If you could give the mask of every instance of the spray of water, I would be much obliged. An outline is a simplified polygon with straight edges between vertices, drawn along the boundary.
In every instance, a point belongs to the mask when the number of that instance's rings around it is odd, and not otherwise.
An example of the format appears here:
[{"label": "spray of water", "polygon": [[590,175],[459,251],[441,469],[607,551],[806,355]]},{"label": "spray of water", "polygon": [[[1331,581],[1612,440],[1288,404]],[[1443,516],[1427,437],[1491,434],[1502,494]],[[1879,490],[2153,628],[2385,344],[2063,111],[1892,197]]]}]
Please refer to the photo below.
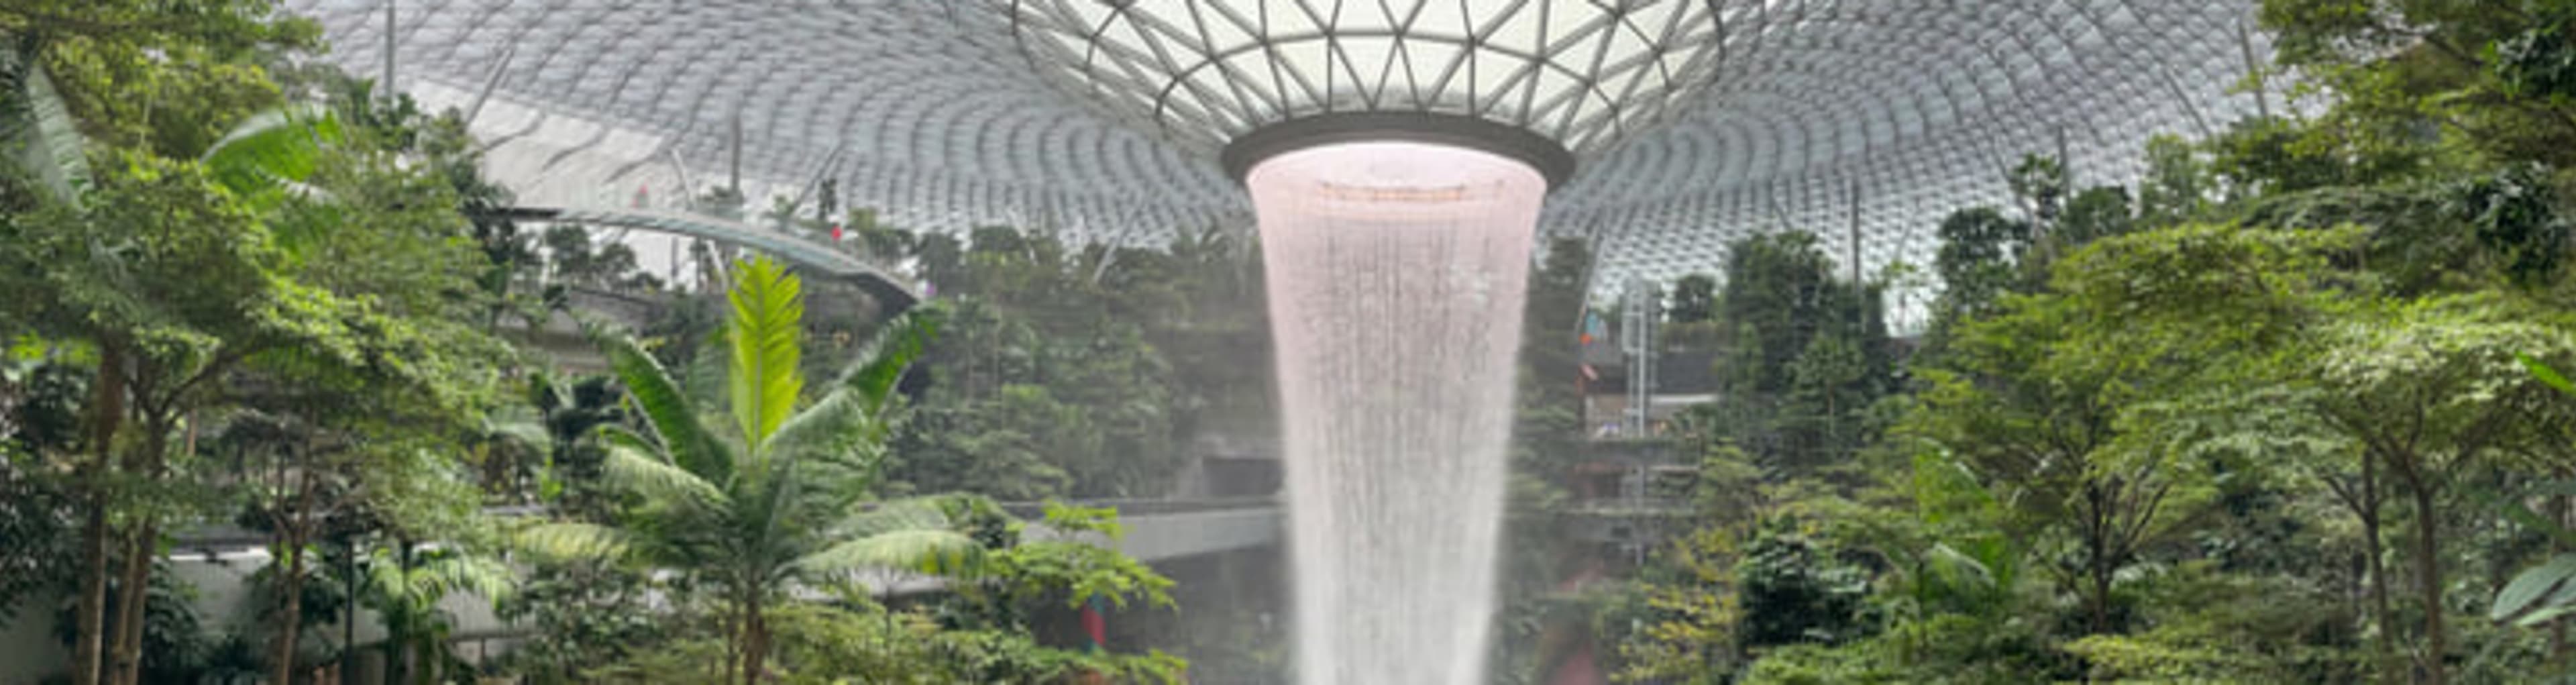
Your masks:
[{"label": "spray of water", "polygon": [[1298,613],[1298,671],[1308,685],[1467,685],[1481,681],[1495,583],[1514,373],[1530,244],[1547,183],[1534,169],[1508,158],[1460,148],[1403,142],[1332,144],[1279,155],[1256,165],[1247,178],[1262,231],[1284,409],[1284,442]]}]

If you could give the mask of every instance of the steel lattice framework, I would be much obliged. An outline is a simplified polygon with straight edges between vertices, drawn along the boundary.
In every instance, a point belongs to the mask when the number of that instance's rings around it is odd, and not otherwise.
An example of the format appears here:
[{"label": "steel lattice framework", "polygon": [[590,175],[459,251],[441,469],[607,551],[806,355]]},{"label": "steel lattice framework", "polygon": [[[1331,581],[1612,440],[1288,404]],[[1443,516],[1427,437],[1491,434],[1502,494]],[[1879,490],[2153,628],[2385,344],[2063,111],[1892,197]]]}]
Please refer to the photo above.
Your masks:
[{"label": "steel lattice framework", "polygon": [[1596,284],[1717,269],[1730,240],[1787,226],[1812,230],[1871,270],[1893,260],[1929,263],[1938,216],[1960,206],[2009,203],[2000,175],[2021,154],[2065,154],[2082,185],[2129,181],[2141,170],[2141,143],[2156,133],[2202,134],[2270,103],[2238,85],[2269,50],[2241,0],[288,0],[288,10],[319,19],[335,46],[330,58],[364,74],[392,66],[397,84],[432,105],[467,109],[501,180],[546,203],[613,202],[712,185],[736,157],[753,194],[805,195],[822,178],[836,179],[846,206],[878,206],[891,223],[935,231],[998,223],[1055,228],[1077,239],[1153,244],[1178,231],[1250,224],[1249,202],[1208,150],[1263,123],[1329,111],[1412,110],[1467,114],[1526,127],[1580,154],[1577,176],[1553,194],[1542,231],[1593,238],[1605,258]]},{"label": "steel lattice framework", "polygon": [[1598,153],[1627,132],[1649,129],[1691,90],[1712,80],[1727,51],[1727,27],[1755,14],[1749,7],[1721,14],[1719,2],[1621,0],[1545,2],[1539,0],[1316,2],[1249,0],[1001,0],[1033,68],[1055,74],[1074,91],[1189,146],[1214,149],[1270,123],[1341,112],[1428,112],[1484,118],[1537,133],[1580,154]]}]

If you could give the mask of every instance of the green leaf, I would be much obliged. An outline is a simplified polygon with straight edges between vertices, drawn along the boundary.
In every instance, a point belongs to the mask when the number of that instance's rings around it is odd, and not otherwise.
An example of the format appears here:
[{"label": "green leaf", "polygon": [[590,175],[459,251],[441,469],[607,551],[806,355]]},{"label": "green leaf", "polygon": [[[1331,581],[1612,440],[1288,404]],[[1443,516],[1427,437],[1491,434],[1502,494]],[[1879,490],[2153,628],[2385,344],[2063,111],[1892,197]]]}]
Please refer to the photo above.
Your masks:
[{"label": "green leaf", "polygon": [[20,167],[58,202],[73,203],[78,201],[81,191],[93,181],[83,139],[63,100],[41,62],[31,56],[11,51],[7,55],[13,67],[23,72],[15,86],[25,109],[9,113],[18,121],[8,122],[10,152]]},{"label": "green leaf", "polygon": [[603,461],[602,477],[611,486],[642,495],[656,504],[665,506],[688,507],[722,506],[727,499],[721,490],[696,475],[627,444],[610,444]]},{"label": "green leaf", "polygon": [[504,599],[516,589],[515,577],[507,566],[487,556],[463,553],[436,555],[411,573],[415,584],[432,596],[439,596],[458,591],[470,592],[492,602]]},{"label": "green leaf", "polygon": [[520,414],[485,418],[485,433],[495,439],[513,442],[526,449],[542,452],[550,450],[554,444],[553,435],[535,417]]},{"label": "green leaf", "polygon": [[905,530],[947,528],[955,520],[950,514],[956,502],[971,497],[962,495],[937,495],[871,503],[845,517],[834,527],[842,536],[860,538]]},{"label": "green leaf", "polygon": [[2553,598],[2552,602],[2513,621],[2514,626],[2528,628],[2544,625],[2576,611],[2576,606],[2571,606],[2562,601],[2564,593],[2559,598]]},{"label": "green leaf", "polygon": [[2544,564],[2521,572],[2500,590],[2490,611],[2490,620],[2508,621],[2527,612],[2548,607],[2541,606],[2541,600],[2559,594],[2572,579],[2576,579],[2576,554],[2560,554]]},{"label": "green leaf", "polygon": [[271,209],[286,195],[311,195],[320,192],[303,184],[318,171],[324,150],[343,141],[340,123],[327,107],[319,105],[305,105],[257,113],[233,128],[201,155],[200,160],[217,183],[239,196],[249,199],[254,209]]},{"label": "green leaf", "polygon": [[604,328],[593,328],[592,337],[608,358],[612,371],[626,387],[630,397],[645,416],[671,462],[710,483],[723,484],[730,479],[734,467],[732,451],[704,426],[695,408],[657,360],[638,346],[631,336]]},{"label": "green leaf", "polygon": [[892,319],[855,357],[854,366],[844,374],[836,390],[856,393],[864,412],[875,416],[883,411],[904,373],[936,337],[945,317],[945,311],[935,308],[918,308]]},{"label": "green leaf", "polygon": [[2487,504],[2515,522],[2566,544],[2576,545],[2576,533],[2531,510],[2518,501],[2498,496],[2493,493],[2473,488],[2467,492],[2473,499]]},{"label": "green leaf", "polygon": [[1972,587],[1983,590],[1994,588],[1996,583],[1994,575],[1985,564],[1944,543],[1936,543],[1929,552],[1927,558],[1934,573],[1944,582],[1953,586]]},{"label": "green leaf", "polygon": [[809,571],[822,572],[874,569],[891,569],[954,577],[969,576],[981,567],[984,549],[968,536],[954,531],[929,527],[885,532],[839,543],[798,560],[796,565]]},{"label": "green leaf", "polygon": [[891,320],[875,339],[857,353],[849,370],[825,397],[783,423],[764,446],[764,453],[775,459],[818,460],[839,468],[836,473],[853,482],[835,483],[839,486],[855,486],[872,477],[880,451],[871,448],[882,443],[888,428],[884,416],[889,409],[896,384],[936,334],[938,315],[935,310],[916,310]]},{"label": "green leaf", "polygon": [[632,547],[633,537],[626,531],[605,525],[571,522],[550,522],[530,526],[519,531],[512,538],[517,549],[551,559],[615,559],[623,556]]},{"label": "green leaf", "polygon": [[2527,355],[2517,354],[2517,360],[2542,382],[2565,393],[2576,394],[2576,385],[2556,370]]},{"label": "green leaf", "polygon": [[727,387],[732,411],[743,438],[755,455],[765,454],[766,442],[796,410],[802,394],[803,379],[800,371],[803,306],[800,280],[778,263],[763,256],[738,263],[736,282],[728,297],[732,311],[727,330],[732,354]]}]

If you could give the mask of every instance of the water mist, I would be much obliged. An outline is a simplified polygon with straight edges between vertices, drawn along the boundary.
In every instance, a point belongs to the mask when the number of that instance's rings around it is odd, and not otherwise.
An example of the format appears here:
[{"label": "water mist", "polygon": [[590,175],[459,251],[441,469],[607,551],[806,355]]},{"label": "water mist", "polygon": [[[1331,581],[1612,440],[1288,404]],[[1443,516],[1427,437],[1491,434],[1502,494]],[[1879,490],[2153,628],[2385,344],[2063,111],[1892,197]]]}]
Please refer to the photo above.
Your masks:
[{"label": "water mist", "polygon": [[1464,148],[1409,142],[1356,142],[1309,147],[1265,158],[1246,175],[1262,232],[1284,416],[1285,467],[1296,587],[1298,672],[1308,685],[1468,685],[1481,682],[1495,589],[1517,350],[1530,248],[1547,179],[1522,161]]}]

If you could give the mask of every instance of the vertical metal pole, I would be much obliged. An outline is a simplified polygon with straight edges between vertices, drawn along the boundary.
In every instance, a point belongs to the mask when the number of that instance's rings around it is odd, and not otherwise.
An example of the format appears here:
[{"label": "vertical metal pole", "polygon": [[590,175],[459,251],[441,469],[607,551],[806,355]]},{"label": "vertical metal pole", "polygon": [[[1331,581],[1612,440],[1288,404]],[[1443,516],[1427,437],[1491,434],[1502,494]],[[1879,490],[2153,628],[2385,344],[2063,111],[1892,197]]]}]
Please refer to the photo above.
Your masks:
[{"label": "vertical metal pole", "polygon": [[398,0],[386,0],[384,5],[383,50],[383,63],[381,81],[378,85],[378,95],[388,101],[393,100],[396,89],[397,63],[397,8]]},{"label": "vertical metal pole", "polygon": [[680,209],[688,211],[695,211],[697,206],[695,193],[699,192],[695,186],[687,165],[674,146],[665,146],[664,151],[676,174],[681,191],[678,195]]},{"label": "vertical metal pole", "polygon": [[1852,282],[1857,289],[1863,281],[1862,252],[1861,244],[1862,224],[1860,182],[1856,177],[1850,181],[1849,230],[1849,239],[1850,269]]},{"label": "vertical metal pole", "polygon": [[2071,157],[2071,149],[2066,129],[2062,123],[2055,127],[2058,162],[2060,166],[2062,186],[2059,199],[2061,212],[2066,201],[2074,194],[2076,185],[2076,170]]},{"label": "vertical metal pole", "polygon": [[747,198],[743,196],[741,185],[741,163],[743,143],[742,116],[738,109],[731,119],[730,133],[731,143],[729,178],[729,188],[738,201],[742,201],[747,209]]},{"label": "vertical metal pole", "polygon": [[[2192,120],[2196,128],[2204,138],[2215,138],[2216,132],[2193,101],[2179,79],[2169,67],[2159,65],[2157,72],[2165,84]],[[2257,76],[2258,109],[2265,107],[2259,104],[2260,94],[2259,76]]]},{"label": "vertical metal pole", "polygon": [[2259,116],[2269,120],[2271,115],[2264,69],[2257,56],[2253,43],[2251,27],[2240,17],[2236,23],[2240,48],[2247,73],[2251,79],[2252,90],[2256,101]]},{"label": "vertical metal pole", "polygon": [[515,45],[506,48],[493,68],[475,99],[463,115],[463,122],[469,129],[506,73],[507,68],[515,54]]}]

